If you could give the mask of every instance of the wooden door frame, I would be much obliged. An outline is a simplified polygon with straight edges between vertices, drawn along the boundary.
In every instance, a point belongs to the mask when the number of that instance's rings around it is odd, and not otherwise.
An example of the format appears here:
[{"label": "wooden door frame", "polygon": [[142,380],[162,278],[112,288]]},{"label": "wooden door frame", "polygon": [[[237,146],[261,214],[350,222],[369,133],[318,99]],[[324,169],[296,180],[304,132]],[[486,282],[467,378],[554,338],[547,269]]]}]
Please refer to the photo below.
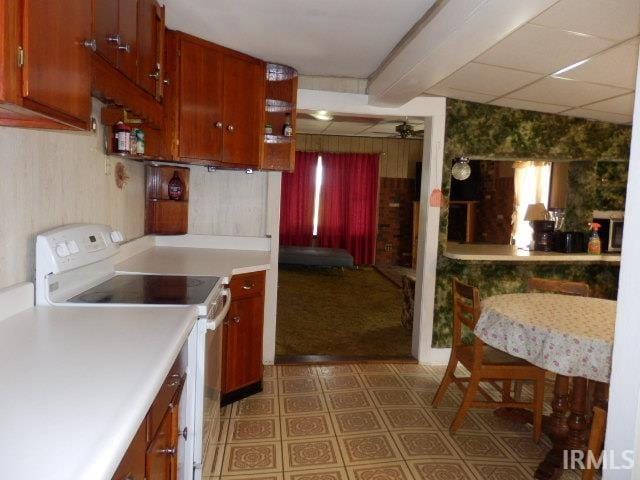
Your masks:
[{"label": "wooden door frame", "polygon": [[[399,107],[388,107],[369,104],[368,95],[302,89],[298,89],[297,111],[309,112],[326,109],[336,115],[359,116],[380,116],[421,117],[425,119],[425,130],[422,163],[423,161],[416,280],[416,293],[414,305],[414,326],[412,340],[412,354],[421,363],[446,363],[450,349],[432,348],[436,272],[440,213],[440,207],[431,207],[428,202],[431,191],[436,188],[441,188],[446,110],[446,99],[442,97],[419,97]],[[267,208],[267,235],[271,235],[271,270],[267,271],[265,291],[265,312],[263,346],[263,360],[265,364],[274,364],[275,355],[279,237],[280,213],[280,190],[281,172],[270,172],[268,179]]]}]

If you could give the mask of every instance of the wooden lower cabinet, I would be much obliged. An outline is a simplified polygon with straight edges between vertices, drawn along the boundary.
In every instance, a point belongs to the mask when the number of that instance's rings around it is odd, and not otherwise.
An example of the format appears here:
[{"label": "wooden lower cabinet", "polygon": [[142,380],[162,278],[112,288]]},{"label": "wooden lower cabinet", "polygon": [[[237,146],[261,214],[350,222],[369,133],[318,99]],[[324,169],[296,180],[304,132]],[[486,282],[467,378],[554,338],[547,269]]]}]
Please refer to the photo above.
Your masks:
[{"label": "wooden lower cabinet", "polygon": [[179,420],[179,404],[186,378],[186,346],[185,346],[166,378],[152,405],[122,459],[114,475],[111,480],[177,480],[177,467],[179,436],[178,430]]},{"label": "wooden lower cabinet", "polygon": [[224,323],[223,336],[223,367],[222,390],[222,403],[226,404],[262,390],[263,367],[262,358],[265,272],[256,272],[242,275],[234,276],[230,284],[232,303]]}]

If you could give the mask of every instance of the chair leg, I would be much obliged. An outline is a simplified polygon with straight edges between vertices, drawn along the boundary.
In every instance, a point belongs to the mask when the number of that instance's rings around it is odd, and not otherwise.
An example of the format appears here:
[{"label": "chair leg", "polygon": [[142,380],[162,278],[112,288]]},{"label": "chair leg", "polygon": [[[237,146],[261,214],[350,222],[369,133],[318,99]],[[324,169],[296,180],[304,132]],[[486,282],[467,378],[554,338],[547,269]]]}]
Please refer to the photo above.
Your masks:
[{"label": "chair leg", "polygon": [[466,417],[468,411],[477,394],[480,380],[480,377],[472,372],[463,400],[453,421],[450,427],[450,431],[453,435],[462,425]]},{"label": "chair leg", "polygon": [[522,394],[524,383],[523,381],[517,381],[515,382],[514,391],[514,400],[518,402],[522,401]]},{"label": "chair leg", "polygon": [[454,350],[452,350],[448,365],[440,384],[436,393],[432,401],[432,406],[437,407],[439,406],[449,386],[455,379],[454,373],[458,362],[457,357]]},{"label": "chair leg", "polygon": [[507,379],[506,379],[502,381],[502,401],[506,403],[511,401],[511,391],[512,381]]},{"label": "chair leg", "polygon": [[537,444],[540,439],[542,431],[542,423],[544,400],[544,387],[545,383],[544,376],[536,380],[534,386],[534,413],[533,432],[533,439]]},{"label": "chair leg", "polygon": [[[598,407],[594,407],[594,411],[592,425],[588,444],[587,453],[591,453],[594,459],[597,459],[602,452],[604,440],[606,424],[607,412]],[[587,458],[587,462],[582,474],[582,480],[591,480],[594,478],[596,470],[594,465],[591,464],[589,456]]]}]

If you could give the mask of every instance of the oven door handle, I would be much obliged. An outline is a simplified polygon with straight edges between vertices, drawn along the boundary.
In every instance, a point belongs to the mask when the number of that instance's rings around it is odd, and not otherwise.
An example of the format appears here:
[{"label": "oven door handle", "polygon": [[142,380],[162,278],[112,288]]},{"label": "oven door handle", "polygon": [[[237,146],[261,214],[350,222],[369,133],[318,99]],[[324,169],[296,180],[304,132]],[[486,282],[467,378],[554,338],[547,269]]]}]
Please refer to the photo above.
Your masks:
[{"label": "oven door handle", "polygon": [[221,291],[220,297],[226,297],[224,306],[222,310],[212,319],[208,320],[206,324],[207,330],[214,330],[219,327],[226,316],[230,308],[231,302],[231,294],[230,289],[226,288]]}]

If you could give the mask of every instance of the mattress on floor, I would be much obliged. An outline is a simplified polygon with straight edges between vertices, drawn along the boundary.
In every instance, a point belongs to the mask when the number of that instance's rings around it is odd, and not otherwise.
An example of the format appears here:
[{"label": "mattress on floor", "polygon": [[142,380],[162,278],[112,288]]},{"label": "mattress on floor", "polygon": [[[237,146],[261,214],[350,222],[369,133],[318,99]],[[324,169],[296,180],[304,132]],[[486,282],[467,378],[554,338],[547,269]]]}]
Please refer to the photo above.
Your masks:
[{"label": "mattress on floor", "polygon": [[279,252],[279,263],[293,265],[336,267],[353,267],[354,263],[353,257],[346,249],[341,249],[313,247],[281,246]]}]

